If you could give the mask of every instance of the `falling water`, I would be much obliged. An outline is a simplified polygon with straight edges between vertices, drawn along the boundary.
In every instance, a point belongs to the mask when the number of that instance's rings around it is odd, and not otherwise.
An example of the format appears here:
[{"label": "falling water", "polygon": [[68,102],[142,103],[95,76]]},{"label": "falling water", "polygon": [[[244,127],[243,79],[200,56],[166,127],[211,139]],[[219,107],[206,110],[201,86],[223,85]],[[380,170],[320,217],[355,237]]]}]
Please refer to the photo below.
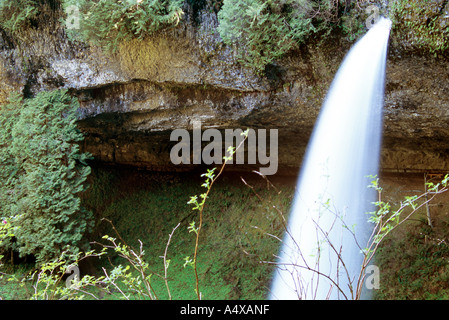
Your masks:
[{"label": "falling water", "polygon": [[350,283],[354,286],[354,291],[363,260],[361,249],[365,248],[371,231],[366,212],[370,211],[375,196],[372,189],[368,189],[369,180],[368,176],[377,174],[378,168],[382,128],[382,118],[386,57],[391,21],[382,17],[351,49],[342,64],[331,86],[323,106],[307,149],[300,175],[286,233],[283,240],[278,262],[279,266],[274,276],[269,299],[353,299],[349,288]]}]

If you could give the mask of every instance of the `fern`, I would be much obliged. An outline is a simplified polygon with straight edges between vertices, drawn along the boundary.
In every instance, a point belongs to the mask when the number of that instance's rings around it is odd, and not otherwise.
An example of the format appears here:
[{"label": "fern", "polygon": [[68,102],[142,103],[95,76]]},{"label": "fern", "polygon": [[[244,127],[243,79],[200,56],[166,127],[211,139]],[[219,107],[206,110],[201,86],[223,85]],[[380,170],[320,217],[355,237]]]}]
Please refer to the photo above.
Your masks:
[{"label": "fern", "polygon": [[37,28],[41,26],[48,26],[57,22],[60,12],[59,10],[60,6],[60,0],[0,0],[0,27],[5,30],[13,34],[19,34],[31,28]]},{"label": "fern", "polygon": [[245,65],[254,68],[257,72],[262,72],[266,65],[279,58],[287,52],[295,47],[300,43],[311,33],[315,31],[310,14],[312,10],[312,5],[310,1],[300,0],[275,0],[271,1],[253,0],[224,0],[222,9],[218,14],[220,24],[218,30],[224,42],[229,45],[234,45],[238,48],[241,62]]},{"label": "fern", "polygon": [[30,20],[38,15],[39,11],[39,1],[35,0],[17,0],[13,1],[9,0],[0,1],[0,24],[2,28],[11,32],[15,32],[24,28],[28,24]]},{"label": "fern", "polygon": [[174,26],[178,24],[183,14],[182,8],[183,0],[78,0],[65,0],[64,3],[65,8],[74,5],[80,9],[80,30],[68,30],[71,37],[77,37],[86,42],[102,47],[108,51],[114,51],[121,42],[133,39],[143,39],[149,37],[160,30]]}]

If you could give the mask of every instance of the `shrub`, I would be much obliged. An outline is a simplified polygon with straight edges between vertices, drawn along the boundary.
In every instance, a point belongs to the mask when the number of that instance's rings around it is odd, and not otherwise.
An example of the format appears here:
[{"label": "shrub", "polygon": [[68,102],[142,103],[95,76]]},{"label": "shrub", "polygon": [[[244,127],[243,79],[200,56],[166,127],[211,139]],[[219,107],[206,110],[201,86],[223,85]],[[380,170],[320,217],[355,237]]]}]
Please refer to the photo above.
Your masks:
[{"label": "shrub", "polygon": [[23,28],[29,23],[30,19],[35,18],[38,13],[38,1],[34,0],[24,0],[10,1],[5,0],[0,2],[0,23],[3,28],[11,32],[14,32]]},{"label": "shrub", "polygon": [[312,1],[284,0],[263,1],[259,0],[224,0],[222,10],[218,13],[219,23],[218,30],[224,42],[229,45],[237,45],[240,55],[241,61],[246,65],[251,67],[260,72],[264,70],[265,66],[295,47],[316,28],[312,25],[311,13],[313,10]]},{"label": "shrub", "polygon": [[446,16],[449,11],[449,6],[447,1],[432,1],[414,0],[408,1],[402,0],[398,0],[391,3],[390,15],[393,22],[393,32],[400,42],[407,47],[419,49],[428,52],[436,54],[446,51],[449,47],[449,24]]},{"label": "shrub", "polygon": [[9,241],[3,245],[19,251],[20,255],[33,254],[39,263],[58,256],[67,246],[71,246],[68,252],[75,253],[91,223],[91,214],[81,208],[79,195],[84,189],[84,183],[91,170],[86,161],[89,155],[80,152],[78,142],[84,138],[76,128],[76,120],[77,100],[73,99],[64,91],[58,91],[40,93],[34,98],[25,100],[16,94],[10,100],[10,104],[0,108],[0,135],[3,143],[0,147],[0,156],[4,165],[0,167],[0,214],[6,217],[13,217],[13,222],[16,226],[14,241]]},{"label": "shrub", "polygon": [[50,20],[56,20],[49,17],[53,16],[52,12],[59,8],[60,4],[59,0],[0,0],[0,25],[3,29],[13,33],[20,32],[31,26],[41,23],[49,24]]},{"label": "shrub", "polygon": [[71,36],[78,35],[84,41],[100,46],[110,51],[116,48],[119,43],[123,41],[130,40],[134,38],[141,39],[148,37],[160,30],[177,25],[181,18],[183,13],[181,8],[183,0],[85,0],[64,0],[64,7],[67,8],[72,5],[78,6],[80,13],[80,30],[70,30]]}]

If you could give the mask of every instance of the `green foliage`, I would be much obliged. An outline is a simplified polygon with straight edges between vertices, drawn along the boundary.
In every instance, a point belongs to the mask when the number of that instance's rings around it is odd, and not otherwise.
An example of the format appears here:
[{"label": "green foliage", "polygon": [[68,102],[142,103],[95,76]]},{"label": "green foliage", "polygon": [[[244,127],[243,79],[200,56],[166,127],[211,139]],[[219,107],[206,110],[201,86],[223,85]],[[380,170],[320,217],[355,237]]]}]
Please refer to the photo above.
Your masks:
[{"label": "green foliage", "polygon": [[376,207],[376,211],[368,213],[370,216],[368,221],[376,225],[376,231],[370,240],[369,248],[364,249],[366,253],[372,253],[376,251],[380,243],[398,226],[409,219],[422,207],[426,205],[437,195],[446,192],[449,188],[449,175],[446,175],[442,181],[436,184],[431,182],[426,182],[427,191],[421,195],[405,196],[403,201],[401,201],[399,208],[392,210],[391,204],[382,200],[381,197],[383,189],[379,186],[379,179],[375,176],[370,176],[372,180],[370,186],[369,186],[377,191],[379,195],[379,200],[373,203]]},{"label": "green foliage", "polygon": [[191,222],[188,228],[189,232],[193,232],[196,236],[196,240],[194,253],[194,257],[192,261],[190,261],[190,257],[186,257],[184,266],[188,265],[192,265],[195,273],[196,285],[195,291],[197,295],[198,299],[201,299],[201,294],[199,290],[199,281],[197,263],[197,257],[199,245],[199,241],[200,233],[203,223],[203,211],[210,192],[213,185],[218,178],[222,173],[224,168],[228,162],[232,160],[235,153],[238,148],[242,146],[248,135],[249,129],[241,133],[244,138],[240,144],[236,148],[232,146],[229,146],[227,151],[229,155],[223,157],[224,162],[217,176],[214,172],[215,172],[216,168],[208,169],[206,173],[202,174],[201,177],[206,177],[205,182],[200,186],[206,188],[206,192],[200,194],[201,201],[198,201],[198,196],[191,196],[190,201],[187,203],[193,205],[192,210],[199,210],[199,225],[197,228],[194,221]]},{"label": "green foliage", "polygon": [[[1,247],[6,239],[14,237],[14,233],[17,228],[12,225],[11,220],[12,219],[6,219],[4,218],[0,220],[0,245]],[[0,254],[0,268],[2,265],[2,261],[3,255]]]},{"label": "green foliage", "polygon": [[[195,242],[188,229],[194,211],[188,210],[186,203],[202,182],[197,176],[179,174],[173,175],[146,173],[115,172],[112,180],[110,170],[97,168],[95,177],[103,182],[108,181],[113,185],[107,187],[114,190],[113,201],[105,194],[104,204],[98,203],[99,194],[93,193],[83,193],[83,197],[90,194],[104,210],[103,216],[114,221],[115,228],[101,230],[101,234],[117,234],[115,238],[107,236],[97,240],[100,247],[93,245],[94,251],[79,255],[79,261],[85,256],[100,256],[97,274],[93,277],[81,276],[71,289],[67,288],[67,282],[63,276],[70,263],[62,256],[43,264],[41,268],[30,273],[21,269],[15,278],[11,277],[0,282],[0,294],[1,298],[41,299],[151,299],[150,294],[156,299],[195,299],[195,278],[192,272],[193,258],[185,259],[186,254],[190,253]],[[282,232],[282,222],[274,208],[281,208],[287,213],[294,191],[292,187],[283,188],[281,193],[267,189],[264,181],[253,188],[266,202],[262,201],[248,188],[237,183],[230,177],[224,176],[214,184],[214,192],[210,193],[207,204],[207,209],[198,252],[198,273],[201,286],[202,297],[206,299],[265,299],[272,271],[271,265],[259,263],[271,259],[279,250],[279,241],[268,234],[281,236]],[[180,222],[182,226],[175,233],[173,227]],[[172,231],[171,243],[167,236]],[[182,267],[187,262],[189,268]]]},{"label": "green foliage", "polygon": [[376,262],[382,269],[382,283],[384,284],[376,294],[375,298],[380,299],[401,300],[405,299],[410,300],[421,299],[442,299],[446,300],[449,294],[448,286],[449,278],[449,267],[448,263],[449,253],[449,246],[447,242],[447,228],[445,228],[444,234],[430,228],[423,219],[420,223],[414,223],[409,225],[406,232],[398,236],[388,238],[381,247],[376,257]]},{"label": "green foliage", "polygon": [[[410,48],[420,49],[437,55],[442,52],[446,51],[449,47],[449,23],[446,16],[448,8],[447,2],[430,1],[422,0],[396,0],[391,3],[391,11],[390,15],[393,22],[393,26],[392,31],[401,43]],[[447,6],[445,11],[443,6]]]},{"label": "green foliage", "polygon": [[[433,299],[446,296],[449,294],[445,289],[439,292],[440,288],[445,288],[449,277],[447,260],[449,252],[449,247],[445,240],[446,236],[437,235],[437,231],[433,229],[425,219],[415,219],[420,214],[419,210],[429,204],[436,196],[448,191],[449,175],[446,175],[439,183],[426,182],[426,192],[420,195],[405,196],[398,206],[393,206],[388,202],[384,202],[381,198],[383,190],[380,186],[378,178],[374,177],[370,186],[379,192],[379,200],[374,203],[377,207],[376,211],[371,213],[369,221],[376,224],[375,234],[373,234],[369,248],[364,251],[366,255],[371,255],[382,270],[382,286],[376,294],[376,299]],[[408,226],[412,224],[412,220],[419,221],[419,225],[412,226],[412,230],[398,236],[398,225]]]},{"label": "green foliage", "polygon": [[2,0],[0,3],[0,26],[6,30],[13,33],[20,32],[34,25],[41,23],[49,24],[49,14],[59,6],[59,0]]},{"label": "green foliage", "polygon": [[3,240],[7,238],[8,237],[14,237],[14,228],[11,223],[11,221],[9,221],[6,219],[2,219],[0,222],[0,245],[2,245]]},{"label": "green foliage", "polygon": [[298,47],[315,34],[319,34],[322,39],[326,39],[333,30],[340,28],[350,41],[356,40],[362,33],[366,32],[365,21],[369,16],[365,11],[368,2],[360,1],[324,0],[272,0],[268,1],[254,0],[239,1],[235,0],[224,0],[222,8],[218,15],[220,25],[218,30],[224,42],[229,45],[236,46],[241,62],[245,65],[253,68],[260,73],[269,64],[285,55],[289,51]]},{"label": "green foliage", "polygon": [[224,0],[222,9],[218,14],[219,24],[218,30],[224,42],[229,45],[235,45],[239,51],[241,61],[246,65],[250,66],[260,72],[264,70],[265,66],[295,47],[311,33],[315,31],[315,27],[312,24],[311,14],[313,10],[312,1],[296,0],[288,0],[284,1],[276,0],[269,1],[253,0]]},{"label": "green foliage", "polygon": [[351,9],[348,13],[343,15],[341,19],[340,25],[344,34],[349,41],[354,41],[356,40],[365,33],[367,29],[365,23],[368,16],[364,10],[362,10],[355,6],[355,7]]},{"label": "green foliage", "polygon": [[156,32],[165,28],[176,26],[184,13],[181,8],[183,1],[181,0],[87,0],[64,0],[64,8],[73,5],[78,6],[80,13],[80,30],[73,29],[69,30],[72,37],[78,35],[82,40],[102,47],[110,51],[114,51],[121,42],[133,39],[143,39],[150,36]]},{"label": "green foliage", "polygon": [[0,113],[0,160],[2,164],[0,171],[0,216],[6,218],[11,217],[12,207],[14,203],[11,198],[14,194],[14,188],[17,179],[16,174],[18,170],[16,163],[16,159],[10,144],[13,138],[13,131],[15,123],[11,119],[17,119],[20,114],[20,109],[16,107],[22,103],[22,99],[20,95],[16,94],[11,94],[10,99],[10,104],[1,106]]},{"label": "green foliage", "polygon": [[[32,296],[28,297],[32,300],[55,300],[62,299],[67,300],[82,299],[82,296],[78,296],[74,286],[69,285],[65,286],[62,280],[65,274],[68,273],[69,269],[72,265],[68,265],[67,261],[62,257],[43,263],[39,269],[29,272],[19,283],[19,285],[25,288]],[[17,280],[11,277],[10,276],[10,281]]]},{"label": "green foliage", "polygon": [[67,94],[65,90],[57,91],[39,93],[35,98],[23,100],[18,94],[11,97],[10,104],[0,108],[0,133],[3,143],[0,147],[0,156],[4,164],[0,169],[0,190],[1,195],[0,214],[5,218],[14,217],[13,224],[18,227],[14,233],[15,242],[6,242],[14,249],[19,251],[20,255],[33,254],[39,263],[58,256],[70,245],[69,253],[76,253],[83,236],[89,228],[91,221],[91,213],[84,210],[80,204],[79,194],[84,190],[84,183],[91,170],[86,161],[90,154],[81,153],[78,144],[83,138],[76,126],[78,102]]},{"label": "green foliage", "polygon": [[35,18],[39,12],[38,8],[41,1],[37,0],[4,0],[0,2],[0,25],[6,30],[12,32],[16,32],[24,28],[29,24],[31,19]]}]

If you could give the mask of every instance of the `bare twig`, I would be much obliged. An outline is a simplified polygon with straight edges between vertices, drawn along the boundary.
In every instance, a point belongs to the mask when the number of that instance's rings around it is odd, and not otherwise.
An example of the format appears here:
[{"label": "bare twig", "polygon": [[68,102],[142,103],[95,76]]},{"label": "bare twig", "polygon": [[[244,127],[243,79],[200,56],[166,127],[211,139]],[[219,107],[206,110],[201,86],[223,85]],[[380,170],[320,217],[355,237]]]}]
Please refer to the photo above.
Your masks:
[{"label": "bare twig", "polygon": [[[428,224],[433,230],[433,226],[430,214],[430,211],[429,206],[427,201],[426,206],[426,210],[427,216]],[[424,190],[426,194],[426,200],[428,200],[427,191],[427,173],[425,173],[424,176]]]},{"label": "bare twig", "polygon": [[167,277],[168,272],[167,255],[168,248],[172,237],[175,231],[180,225],[180,223],[178,223],[174,229],[172,231],[169,236],[169,238],[166,245],[163,258],[164,268],[164,278],[167,290],[169,297],[170,300],[172,300],[171,294],[169,289],[168,280],[168,275]]},{"label": "bare twig", "polygon": [[[302,252],[300,246],[296,244],[296,252],[302,260],[300,264],[298,262],[286,263],[267,261],[261,261],[261,263],[272,265],[289,272],[293,280],[294,289],[300,299],[304,297],[300,294],[304,287],[299,274],[294,270],[285,267],[293,267],[299,270],[303,269],[313,272],[317,277],[315,285],[318,286],[319,276],[327,279],[330,283],[329,295],[333,288],[337,289],[345,299],[360,299],[364,282],[366,277],[366,270],[385,237],[411,218],[414,214],[424,206],[428,207],[430,202],[434,200],[436,196],[449,190],[447,178],[444,179],[442,185],[428,185],[426,180],[426,188],[424,193],[418,196],[407,199],[407,201],[401,203],[400,207],[390,215],[381,215],[377,221],[369,238],[366,249],[361,247],[354,231],[347,226],[342,218],[335,209],[329,211],[335,213],[335,218],[328,230],[325,230],[320,226],[319,221],[313,221],[315,227],[317,239],[317,250],[316,255],[317,259],[315,265],[309,265]],[[334,228],[335,222],[338,220],[343,223],[343,227],[350,232],[357,246],[364,255],[359,274],[354,275],[354,279],[350,274],[342,255],[342,246],[337,247],[332,241],[329,236],[330,231]],[[320,270],[318,262],[321,253],[320,246],[322,241],[326,242],[329,246],[331,251],[336,255],[337,263],[337,271],[335,277],[331,274],[327,274]],[[350,296],[347,295],[341,286],[339,279],[340,268],[343,270],[348,282]],[[243,183],[253,191],[261,202],[265,202],[268,200],[260,196],[251,185],[250,185],[242,178]],[[292,241],[295,241],[294,237],[290,234],[285,221],[284,226],[286,237],[290,237]],[[382,203],[382,189],[378,187],[378,203]],[[398,219],[408,207],[411,209],[402,219]],[[278,237],[266,232],[265,234],[282,242]],[[283,213],[274,206],[282,218],[284,218]],[[315,294],[312,287],[312,296],[316,295]],[[279,261],[279,256],[274,257]]]},{"label": "bare twig", "polygon": [[195,275],[196,291],[197,296],[200,301],[201,299],[201,294],[199,290],[199,280],[197,266],[197,258],[199,243],[199,238],[203,223],[203,213],[206,202],[213,185],[220,176],[229,160],[231,160],[236,151],[243,145],[247,138],[247,133],[244,138],[234,150],[229,153],[231,153],[229,157],[224,157],[224,161],[222,165],[218,174],[214,176],[209,185],[207,191],[204,195],[204,199],[200,208],[199,209],[199,224],[196,232],[196,236],[194,253],[193,266]]}]

